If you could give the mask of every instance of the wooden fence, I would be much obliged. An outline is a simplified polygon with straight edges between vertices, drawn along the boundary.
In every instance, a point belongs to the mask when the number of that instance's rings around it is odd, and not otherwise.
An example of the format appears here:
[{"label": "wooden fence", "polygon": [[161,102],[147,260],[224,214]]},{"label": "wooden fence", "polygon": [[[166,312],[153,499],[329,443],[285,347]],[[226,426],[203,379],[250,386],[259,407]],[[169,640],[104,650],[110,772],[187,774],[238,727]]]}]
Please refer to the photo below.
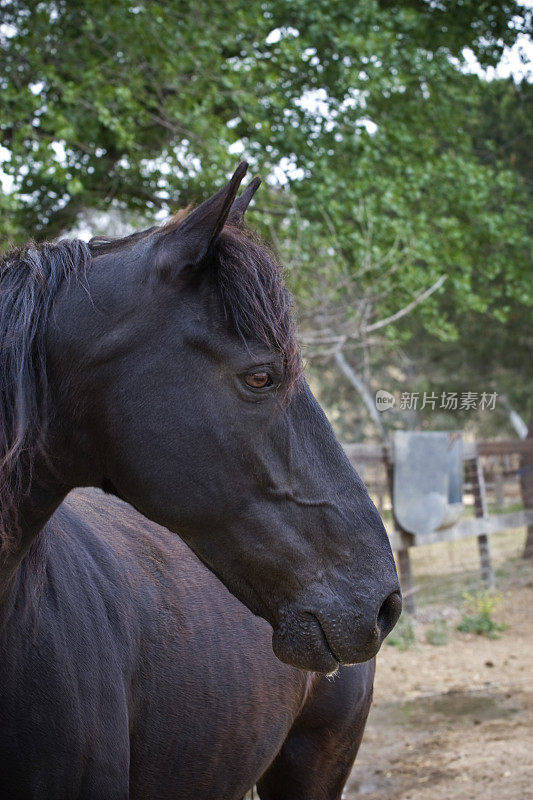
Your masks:
[{"label": "wooden fence", "polygon": [[[421,535],[415,535],[403,530],[394,517],[389,534],[393,550],[397,552],[400,576],[404,597],[404,608],[409,613],[416,613],[416,592],[413,582],[409,552],[410,548],[442,541],[457,540],[466,537],[477,537],[482,578],[487,588],[492,588],[494,584],[490,545],[490,535],[496,532],[523,526],[533,525],[533,509],[526,509],[504,513],[489,514],[483,460],[490,457],[499,459],[511,456],[527,454],[533,456],[533,440],[497,440],[481,442],[463,442],[464,484],[473,498],[474,517],[461,520],[449,527]],[[388,445],[362,444],[346,444],[344,448],[352,464],[359,472],[373,494],[377,494],[381,505],[384,492],[389,496],[392,509],[392,493],[394,469],[393,448]],[[381,466],[383,480],[368,480],[366,474],[368,467]],[[519,471],[507,468],[504,474],[508,477]],[[501,483],[494,488],[503,496]]]}]

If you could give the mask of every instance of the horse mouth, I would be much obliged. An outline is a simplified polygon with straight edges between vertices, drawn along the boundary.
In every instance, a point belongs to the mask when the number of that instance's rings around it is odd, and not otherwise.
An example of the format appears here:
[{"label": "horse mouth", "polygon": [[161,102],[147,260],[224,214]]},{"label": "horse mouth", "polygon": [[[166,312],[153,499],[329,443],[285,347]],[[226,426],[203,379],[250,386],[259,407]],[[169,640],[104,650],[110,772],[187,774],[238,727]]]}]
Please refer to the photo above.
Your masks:
[{"label": "horse mouth", "polygon": [[319,631],[322,640],[322,644],[325,650],[327,650],[332,659],[336,662],[336,670],[342,664],[342,660],[338,657],[330,643],[328,639],[319,617],[311,612],[308,612],[313,619],[316,623],[317,631]]},{"label": "horse mouth", "polygon": [[282,661],[298,668],[330,675],[336,672],[342,662],[337,657],[330,644],[319,619],[314,613],[306,611],[289,620],[283,618],[274,630],[272,643],[275,655]]}]

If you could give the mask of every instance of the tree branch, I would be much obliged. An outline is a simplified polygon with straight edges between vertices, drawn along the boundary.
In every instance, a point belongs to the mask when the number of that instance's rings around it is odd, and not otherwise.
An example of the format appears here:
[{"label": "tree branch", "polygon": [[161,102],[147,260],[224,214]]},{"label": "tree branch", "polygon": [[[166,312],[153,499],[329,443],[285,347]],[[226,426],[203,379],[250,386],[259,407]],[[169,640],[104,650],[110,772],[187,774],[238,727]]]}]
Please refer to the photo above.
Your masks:
[{"label": "tree branch", "polygon": [[367,333],[382,328],[398,320],[409,313],[418,305],[428,298],[432,294],[441,287],[447,278],[447,276],[443,275],[429,288],[413,299],[409,304],[392,315],[369,325],[364,328],[362,332]]},{"label": "tree branch", "polygon": [[371,393],[364,381],[358,376],[347,361],[342,351],[338,350],[335,354],[334,358],[337,365],[343,374],[359,394],[365,405],[373,422],[376,426],[383,442],[387,443],[389,439],[388,435],[383,425],[382,419],[379,412],[376,407]]}]

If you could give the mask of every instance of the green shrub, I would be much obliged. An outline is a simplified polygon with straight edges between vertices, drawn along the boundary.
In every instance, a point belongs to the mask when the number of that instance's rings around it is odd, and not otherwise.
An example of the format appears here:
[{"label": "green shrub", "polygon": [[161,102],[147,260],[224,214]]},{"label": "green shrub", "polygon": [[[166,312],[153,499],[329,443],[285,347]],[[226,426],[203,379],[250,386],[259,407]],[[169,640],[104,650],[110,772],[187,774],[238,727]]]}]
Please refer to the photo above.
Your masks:
[{"label": "green shrub", "polygon": [[408,649],[415,644],[415,635],[412,620],[407,616],[402,614],[396,626],[388,636],[385,641],[390,645],[398,648],[399,650],[404,651]]},{"label": "green shrub", "polygon": [[449,640],[449,632],[447,622],[441,619],[435,619],[432,623],[425,631],[425,638],[428,643],[437,646],[442,646],[447,644]]},{"label": "green shrub", "polygon": [[505,630],[507,626],[499,623],[493,620],[492,615],[494,611],[501,603],[501,595],[495,593],[489,590],[477,592],[475,595],[468,593],[463,594],[464,604],[464,610],[461,620],[457,626],[457,630],[467,633],[473,633],[493,639],[499,638],[499,632]]}]

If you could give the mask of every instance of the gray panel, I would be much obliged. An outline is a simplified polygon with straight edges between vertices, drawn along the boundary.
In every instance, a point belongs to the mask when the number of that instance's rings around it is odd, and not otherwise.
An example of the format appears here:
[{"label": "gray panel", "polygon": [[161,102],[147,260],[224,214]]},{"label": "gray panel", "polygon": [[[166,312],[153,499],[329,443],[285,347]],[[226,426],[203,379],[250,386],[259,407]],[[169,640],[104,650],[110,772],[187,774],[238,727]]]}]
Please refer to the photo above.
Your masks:
[{"label": "gray panel", "polygon": [[405,530],[414,534],[425,534],[453,524],[459,519],[462,511],[462,479],[463,471],[461,434],[454,432],[396,432],[394,439],[394,483],[393,490],[394,512],[400,526]]}]

